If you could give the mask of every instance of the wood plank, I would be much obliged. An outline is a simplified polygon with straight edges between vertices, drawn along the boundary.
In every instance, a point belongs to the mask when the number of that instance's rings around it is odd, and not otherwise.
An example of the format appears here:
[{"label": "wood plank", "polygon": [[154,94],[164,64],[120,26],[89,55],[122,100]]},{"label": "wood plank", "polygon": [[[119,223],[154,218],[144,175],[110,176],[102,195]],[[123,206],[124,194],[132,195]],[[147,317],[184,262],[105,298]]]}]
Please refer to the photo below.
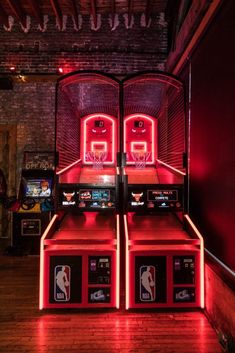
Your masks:
[{"label": "wood plank", "polygon": [[1,278],[0,285],[1,300],[0,319],[0,352],[8,353],[43,352],[50,352],[113,353],[171,353],[222,353],[215,333],[212,329],[203,313],[199,311],[192,312],[186,311],[175,312],[141,311],[133,311],[127,312],[122,308],[118,311],[100,309],[95,311],[69,310],[38,311],[38,291],[39,257],[19,257],[1,256],[0,261],[0,274]]},{"label": "wood plank", "polygon": [[71,0],[72,10],[73,15],[74,19],[77,29],[79,28],[78,17],[78,12],[76,4],[76,1],[75,0]]},{"label": "wood plank", "polygon": [[[6,124],[2,124],[0,127],[0,167],[3,171],[6,178],[7,184],[7,195],[12,196],[16,195],[16,133],[16,125]],[[10,244],[11,220],[11,214],[4,208],[0,204],[0,238],[1,236],[0,248],[3,249]]]},{"label": "wood plank", "polygon": [[112,28],[113,28],[115,24],[115,20],[116,6],[115,0],[112,0],[111,3],[111,10],[112,24]]},{"label": "wood plank", "polygon": [[57,0],[50,0],[51,5],[58,22],[60,29],[61,30],[62,30],[63,24],[63,17],[61,9]]},{"label": "wood plank", "polygon": [[42,29],[44,26],[43,15],[41,11],[40,7],[37,0],[31,0],[30,3],[31,9],[33,14],[38,21]]},{"label": "wood plank", "polygon": [[0,23],[4,25],[8,28],[9,25],[8,16],[1,4],[0,5]]},{"label": "wood plank", "polygon": [[6,0],[12,12],[14,17],[21,23],[24,28],[28,27],[27,26],[26,21],[26,15],[21,6],[19,2],[20,1],[12,0]]},{"label": "wood plank", "polygon": [[147,27],[150,19],[151,9],[152,4],[151,0],[146,0],[145,16],[146,25]]},{"label": "wood plank", "polygon": [[91,0],[91,6],[90,4],[91,8],[91,14],[93,18],[95,28],[97,28],[97,11],[96,6],[97,8],[96,0]]},{"label": "wood plank", "polygon": [[15,125],[6,125],[6,129],[8,130],[9,136],[8,142],[9,146],[9,169],[8,192],[8,196],[11,196],[16,195],[16,159],[17,161],[16,154],[16,150],[17,142],[16,144],[17,134],[17,126]]}]

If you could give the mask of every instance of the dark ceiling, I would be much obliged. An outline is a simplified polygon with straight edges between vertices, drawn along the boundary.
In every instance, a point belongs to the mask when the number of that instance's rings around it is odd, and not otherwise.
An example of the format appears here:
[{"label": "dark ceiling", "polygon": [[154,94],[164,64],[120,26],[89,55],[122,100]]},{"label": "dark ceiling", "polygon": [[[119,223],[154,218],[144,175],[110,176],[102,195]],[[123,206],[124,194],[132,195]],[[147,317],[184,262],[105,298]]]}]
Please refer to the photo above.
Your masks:
[{"label": "dark ceiling", "polygon": [[27,16],[33,17],[43,27],[43,15],[55,16],[60,26],[62,26],[63,15],[72,16],[78,22],[78,15],[92,15],[95,24],[97,21],[97,15],[102,14],[111,15],[114,21],[115,14],[128,14],[128,20],[131,21],[131,16],[137,14],[145,14],[146,22],[147,24],[151,16],[161,13],[165,13],[165,18],[168,20],[172,20],[176,13],[178,13],[183,3],[183,8],[192,1],[186,0],[0,0],[0,24],[5,25],[7,28],[9,24],[9,16],[13,17],[16,21],[21,23],[23,27],[26,27],[26,22]]}]

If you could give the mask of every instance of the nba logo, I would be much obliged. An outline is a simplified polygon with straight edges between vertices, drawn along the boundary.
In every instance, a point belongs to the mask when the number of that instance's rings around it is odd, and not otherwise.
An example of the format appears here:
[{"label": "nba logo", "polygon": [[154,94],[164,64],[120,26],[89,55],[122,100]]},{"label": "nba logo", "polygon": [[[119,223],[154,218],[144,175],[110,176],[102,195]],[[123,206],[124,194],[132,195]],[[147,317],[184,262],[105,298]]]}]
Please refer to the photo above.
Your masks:
[{"label": "nba logo", "polygon": [[139,277],[140,289],[140,300],[146,302],[151,302],[155,301],[156,293],[155,273],[155,267],[151,265],[147,266],[148,265],[144,265],[140,267]]},{"label": "nba logo", "polygon": [[55,301],[68,302],[70,299],[70,288],[71,274],[71,270],[70,266],[66,265],[57,265],[54,270],[54,299]]}]

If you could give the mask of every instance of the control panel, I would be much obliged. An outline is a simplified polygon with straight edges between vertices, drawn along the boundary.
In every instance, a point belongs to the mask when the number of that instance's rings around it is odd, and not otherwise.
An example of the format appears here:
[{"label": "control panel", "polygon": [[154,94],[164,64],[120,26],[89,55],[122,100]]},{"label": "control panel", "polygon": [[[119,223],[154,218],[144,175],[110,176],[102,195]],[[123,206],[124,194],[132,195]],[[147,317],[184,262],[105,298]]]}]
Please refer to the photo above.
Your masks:
[{"label": "control panel", "polygon": [[173,256],[173,281],[174,287],[173,294],[175,303],[191,302],[195,302],[196,298],[195,279],[195,266],[196,268],[195,260],[195,256],[187,255],[189,256]]},{"label": "control panel", "polygon": [[178,185],[172,185],[167,187],[164,185],[160,185],[157,189],[155,184],[153,187],[149,186],[145,187],[145,186],[140,187],[130,186],[128,188],[128,209],[132,211],[143,210],[161,211],[168,210],[177,211],[182,210],[183,206],[183,189],[182,185],[176,186]]},{"label": "control panel", "polygon": [[74,187],[66,188],[61,187],[59,190],[59,194],[58,207],[63,209],[72,208],[78,208],[82,210],[106,209],[111,209],[115,208],[115,199],[116,201],[115,192],[115,188],[78,188]]}]

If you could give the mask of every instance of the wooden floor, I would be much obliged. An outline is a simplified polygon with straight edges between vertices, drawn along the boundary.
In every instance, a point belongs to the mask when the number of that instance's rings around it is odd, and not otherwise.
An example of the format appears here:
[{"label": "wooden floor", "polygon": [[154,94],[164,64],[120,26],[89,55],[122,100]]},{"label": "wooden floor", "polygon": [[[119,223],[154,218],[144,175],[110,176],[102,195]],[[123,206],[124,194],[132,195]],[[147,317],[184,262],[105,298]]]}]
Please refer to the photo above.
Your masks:
[{"label": "wooden floor", "polygon": [[6,353],[39,352],[50,352],[131,353],[221,353],[220,347],[216,335],[202,312],[156,312],[147,311],[125,312],[123,308],[119,311],[58,311],[38,312],[38,276],[39,258],[35,256],[21,257],[15,257],[1,256],[0,262],[0,352]]}]

